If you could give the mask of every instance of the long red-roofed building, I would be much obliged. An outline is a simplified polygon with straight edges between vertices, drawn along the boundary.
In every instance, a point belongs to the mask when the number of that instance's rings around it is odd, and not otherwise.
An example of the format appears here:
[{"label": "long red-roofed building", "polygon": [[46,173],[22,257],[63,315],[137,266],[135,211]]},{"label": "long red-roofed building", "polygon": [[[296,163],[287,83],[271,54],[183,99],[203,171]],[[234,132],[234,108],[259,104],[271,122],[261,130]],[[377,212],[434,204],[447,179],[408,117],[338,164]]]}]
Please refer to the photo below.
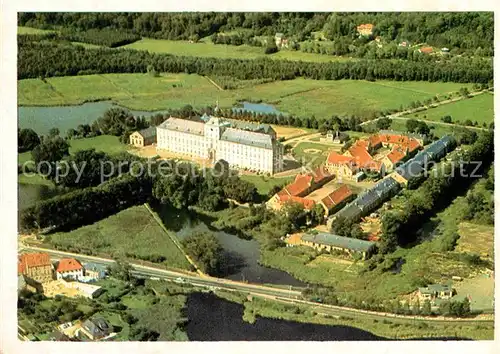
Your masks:
[{"label": "long red-roofed building", "polygon": [[303,198],[316,189],[320,188],[326,183],[332,180],[334,177],[325,167],[318,167],[312,172],[304,174],[298,174],[295,178],[294,182],[286,186],[269,200],[267,204],[268,206],[278,210],[285,204],[289,202],[294,202],[299,203],[306,209],[311,210],[316,203],[313,199]]},{"label": "long red-roofed building", "polygon": [[[358,172],[367,170],[382,173],[385,171],[393,170],[397,164],[405,160],[419,150],[422,146],[418,140],[401,134],[374,134],[365,139],[358,140],[342,155],[334,151],[330,153],[326,161],[325,166],[330,173],[334,174],[339,178],[343,178],[352,179]],[[372,154],[381,147],[388,147],[392,149],[390,153],[381,159],[375,160]]]},{"label": "long red-roofed building", "polygon": [[331,213],[339,209],[355,196],[355,195],[352,191],[348,186],[344,184],[329,194],[325,197],[321,199],[320,203],[325,210],[325,218]]}]

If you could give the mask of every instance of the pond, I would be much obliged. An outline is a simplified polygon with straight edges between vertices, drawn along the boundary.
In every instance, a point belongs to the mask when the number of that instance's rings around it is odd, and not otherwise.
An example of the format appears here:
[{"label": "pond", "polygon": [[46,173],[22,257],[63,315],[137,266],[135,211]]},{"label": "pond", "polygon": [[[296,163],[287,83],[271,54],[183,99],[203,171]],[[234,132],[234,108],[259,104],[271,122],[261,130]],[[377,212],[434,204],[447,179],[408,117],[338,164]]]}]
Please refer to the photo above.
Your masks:
[{"label": "pond", "polygon": [[222,299],[212,294],[202,293],[194,293],[189,295],[187,303],[187,313],[189,321],[186,327],[189,341],[294,341],[306,341],[369,340],[385,340],[385,338],[377,336],[369,332],[357,328],[345,326],[332,326],[273,319],[257,317],[254,325],[242,320],[244,310],[243,305]]},{"label": "pond", "polygon": [[57,195],[66,193],[65,191],[55,188],[51,186],[36,184],[32,184],[18,183],[18,211],[28,207],[32,206],[35,202],[51,198]]},{"label": "pond", "polygon": [[235,111],[249,111],[259,113],[265,113],[267,114],[272,113],[286,115],[288,114],[278,110],[272,105],[264,103],[253,103],[244,101],[244,102],[239,103],[243,105],[243,107],[236,107],[232,109]]},{"label": "pond", "polygon": [[[68,129],[72,128],[76,129],[79,124],[90,124],[103,115],[106,110],[113,107],[122,107],[115,104],[111,101],[100,101],[98,102],[90,102],[79,105],[59,106],[22,106],[18,107],[18,124],[19,128],[30,128],[40,135],[48,134],[49,130],[55,127],[59,129],[62,136],[65,136]],[[262,103],[240,102],[244,107],[237,107],[232,109],[237,110],[243,110],[261,113],[271,113],[287,115],[287,114],[276,109],[273,105]],[[149,117],[161,113],[166,113],[166,110],[160,111],[144,111],[128,110],[135,116],[142,116]]]},{"label": "pond", "polygon": [[224,249],[225,253],[225,259],[224,278],[239,281],[247,281],[251,283],[263,283],[281,285],[287,285],[305,288],[306,284],[296,279],[287,273],[279,270],[263,266],[258,263],[260,255],[259,243],[255,240],[248,240],[240,238],[236,235],[211,229],[207,225],[201,218],[202,217],[194,212],[178,210],[164,206],[156,206],[155,208],[162,219],[166,227],[177,234],[178,238],[182,240],[194,232],[200,231],[205,232],[209,231],[215,235]]},{"label": "pond", "polygon": [[[30,128],[40,135],[47,134],[51,128],[55,127],[59,129],[62,136],[65,136],[68,129],[72,128],[76,129],[79,124],[90,124],[104,114],[105,111],[113,107],[121,107],[113,104],[111,101],[101,101],[99,102],[91,102],[80,105],[62,106],[52,106],[44,107],[40,106],[18,107],[18,124],[19,128]],[[155,111],[153,112],[128,110],[135,116],[143,116],[148,117],[160,113],[164,113],[167,111]]]}]

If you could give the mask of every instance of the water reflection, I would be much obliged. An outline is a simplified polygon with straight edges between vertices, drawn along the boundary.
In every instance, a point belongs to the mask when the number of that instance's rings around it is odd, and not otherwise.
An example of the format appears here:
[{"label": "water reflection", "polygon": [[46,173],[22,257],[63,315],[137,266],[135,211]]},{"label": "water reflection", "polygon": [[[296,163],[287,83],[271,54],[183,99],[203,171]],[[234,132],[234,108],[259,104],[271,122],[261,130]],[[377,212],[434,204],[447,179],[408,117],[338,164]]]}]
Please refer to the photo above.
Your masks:
[{"label": "water reflection", "polygon": [[244,309],[242,305],[221,299],[212,294],[200,293],[189,294],[187,305],[187,312],[189,320],[187,327],[188,340],[195,341],[298,341],[304,340],[315,341],[358,340],[381,340],[386,339],[363,330],[345,326],[331,326],[272,319],[257,317],[254,324],[249,324],[242,319]]},{"label": "water reflection", "polygon": [[211,220],[205,216],[200,215],[192,211],[177,210],[166,206],[153,206],[164,222],[165,226],[172,231],[176,232],[177,236],[182,240],[194,232],[212,232],[217,238],[225,250],[225,273],[224,278],[241,281],[246,281],[256,283],[262,283],[288,285],[295,286],[306,286],[306,284],[296,279],[287,273],[279,270],[262,266],[258,262],[260,255],[259,243],[255,240],[248,240],[240,238],[236,235],[213,229],[208,226]]}]

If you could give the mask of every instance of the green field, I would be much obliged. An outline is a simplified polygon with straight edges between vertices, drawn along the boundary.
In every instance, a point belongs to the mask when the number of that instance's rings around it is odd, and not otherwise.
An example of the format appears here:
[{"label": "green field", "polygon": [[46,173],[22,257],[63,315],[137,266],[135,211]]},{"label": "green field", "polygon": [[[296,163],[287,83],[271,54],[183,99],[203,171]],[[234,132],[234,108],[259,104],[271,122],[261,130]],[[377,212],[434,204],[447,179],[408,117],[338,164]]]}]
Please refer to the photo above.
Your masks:
[{"label": "green field", "polygon": [[56,31],[50,30],[44,30],[35,28],[19,26],[17,28],[17,34],[22,34],[20,35],[27,34],[40,34],[53,33]]},{"label": "green field", "polygon": [[93,148],[97,151],[102,151],[106,153],[111,155],[127,151],[131,148],[129,145],[121,143],[119,140],[119,137],[115,136],[107,135],[98,136],[89,138],[77,139],[69,140],[70,144],[69,153],[73,154],[80,150],[83,150]]},{"label": "green field", "polygon": [[413,101],[429,99],[438,93],[457,91],[466,84],[447,83],[409,82],[338,80],[340,81],[302,79],[256,84],[232,90],[221,91],[206,78],[193,74],[162,74],[159,78],[146,74],[106,74],[82,76],[48,78],[45,82],[39,79],[20,80],[18,86],[18,105],[46,106],[80,104],[86,101],[112,99],[121,105],[131,109],[150,111],[184,107],[187,103],[198,108],[214,104],[218,99],[221,107],[226,108],[232,107],[238,100],[258,100],[274,104],[278,110],[300,116],[309,116],[314,115],[318,118],[330,117],[335,114],[341,116],[351,115],[370,116],[376,112],[388,109],[396,109]]},{"label": "green field", "polygon": [[144,38],[141,40],[127,45],[121,48],[127,48],[139,50],[145,50],[154,53],[165,53],[182,56],[212,57],[221,58],[248,59],[265,58],[263,57],[279,60],[297,60],[316,62],[326,62],[340,60],[347,60],[347,58],[339,57],[328,55],[308,53],[298,51],[286,50],[282,50],[274,54],[268,55],[264,54],[265,47],[256,47],[245,45],[238,46],[218,44],[216,45],[207,40],[199,43],[191,43],[187,41],[178,41]]},{"label": "green field", "polygon": [[125,256],[130,259],[142,259],[147,260],[149,256],[162,256],[166,258],[163,264],[170,267],[184,269],[188,269],[189,264],[184,256],[144,206],[136,206],[125,210],[91,225],[81,227],[72,231],[52,234],[46,242],[58,248],[82,252],[88,254],[100,254],[115,257]]},{"label": "green field", "polygon": [[[418,113],[418,117],[425,119],[436,121],[440,121],[441,117],[448,115],[451,115],[453,123],[462,122],[469,119],[473,122],[477,121],[480,126],[484,123],[489,124],[494,121],[494,95],[490,93],[484,93],[477,96],[467,99],[443,105],[423,111]],[[415,118],[417,114],[411,114],[404,117]]]},{"label": "green field", "polygon": [[263,195],[267,195],[272,188],[276,185],[285,185],[289,183],[293,180],[293,177],[270,177],[258,175],[242,175],[239,177],[243,180],[253,183],[256,187],[259,194]]},{"label": "green field", "polygon": [[311,164],[314,166],[318,166],[322,164],[326,159],[328,155],[329,151],[333,150],[332,146],[317,143],[307,142],[300,142],[292,151],[293,155],[297,160],[303,164]]},{"label": "green field", "polygon": [[[104,135],[94,137],[69,140],[70,147],[69,148],[69,153],[74,155],[77,151],[84,150],[93,148],[97,151],[102,151],[106,153],[111,155],[127,151],[133,148],[126,144],[120,143],[118,136]],[[18,163],[22,164],[28,161],[32,160],[31,151],[26,151],[28,152],[18,153]]]}]

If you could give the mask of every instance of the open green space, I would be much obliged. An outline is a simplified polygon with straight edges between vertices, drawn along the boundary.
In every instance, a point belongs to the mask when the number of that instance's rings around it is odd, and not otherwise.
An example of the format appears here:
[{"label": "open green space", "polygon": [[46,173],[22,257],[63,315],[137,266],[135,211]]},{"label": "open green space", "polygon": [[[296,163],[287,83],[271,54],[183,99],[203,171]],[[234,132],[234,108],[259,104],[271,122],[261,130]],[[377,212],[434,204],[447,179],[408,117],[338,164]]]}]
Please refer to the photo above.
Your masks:
[{"label": "open green space", "polygon": [[46,30],[35,28],[30,27],[18,26],[17,29],[17,34],[22,34],[20,35],[27,34],[40,34],[53,33],[56,31],[50,30]]},{"label": "open green space", "polygon": [[338,60],[347,60],[348,58],[319,54],[288,50],[282,50],[276,53],[268,55],[264,53],[265,47],[257,47],[246,45],[237,46],[220,44],[214,44],[207,40],[196,43],[191,43],[188,41],[178,41],[157,39],[143,38],[142,40],[123,46],[125,48],[148,51],[154,53],[165,53],[182,56],[212,57],[219,58],[251,59],[262,58],[269,58],[279,60],[298,60],[316,62],[326,62]]},{"label": "open green space", "polygon": [[456,250],[459,251],[474,253],[487,258],[493,258],[494,250],[494,227],[491,225],[483,225],[467,222],[462,222],[459,226],[459,230],[458,230],[460,237],[457,244]]},{"label": "open green space", "polygon": [[438,93],[457,91],[467,84],[416,82],[399,82],[381,81],[373,82],[357,80],[321,80],[299,79],[250,85],[243,85],[238,81],[237,89],[221,91],[206,78],[195,74],[161,74],[158,78],[147,74],[105,74],[50,78],[44,80],[36,79],[20,80],[18,86],[18,105],[39,105],[46,106],[79,104],[87,101],[112,99],[119,104],[131,109],[151,111],[182,107],[189,104],[196,108],[212,105],[218,100],[221,107],[230,108],[238,101],[247,100],[264,102],[274,104],[278,110],[299,116],[315,116],[321,119],[329,117],[335,114],[340,116],[353,115],[368,117],[382,110],[398,109],[401,105],[405,106],[413,101],[429,99]]},{"label": "open green space", "polygon": [[[102,135],[94,137],[69,140],[70,147],[69,148],[69,153],[74,155],[77,151],[84,150],[93,148],[97,151],[101,151],[111,155],[127,151],[131,149],[132,147],[119,141],[119,137],[115,136],[107,135]],[[32,160],[31,150],[23,153],[18,153],[18,163],[22,164],[28,161]]]},{"label": "open green space", "polygon": [[292,149],[292,153],[297,160],[305,165],[310,163],[314,166],[318,166],[325,162],[327,157],[330,150],[334,150],[332,146],[317,143],[309,142],[300,142],[296,147]]},{"label": "open green space", "polygon": [[[440,124],[437,122],[435,124],[427,122],[432,134],[440,138],[441,137],[447,134],[451,134],[454,130],[459,129],[464,129],[464,127],[455,126],[451,125]],[[395,131],[402,132],[406,132],[407,130],[406,123],[406,119],[392,119],[392,121],[390,129]],[[374,127],[375,123],[370,122],[369,124],[365,125],[365,127]],[[423,119],[421,115],[420,117],[415,117],[416,120]]]},{"label": "open green space", "polygon": [[240,175],[241,179],[252,183],[256,186],[258,193],[262,195],[267,195],[272,188],[277,185],[283,186],[291,182],[294,177],[272,177],[260,175]]},{"label": "open green space", "polygon": [[141,205],[127,209],[91,225],[81,227],[75,230],[53,234],[46,238],[46,242],[59,249],[88,254],[100,254],[115,257],[125,257],[131,259],[140,259],[148,261],[158,262],[169,267],[187,269],[189,264],[182,253],[160,226],[145,207]]},{"label": "open green space", "polygon": [[[403,299],[407,295],[415,291],[418,287],[434,283],[447,283],[453,280],[452,277],[461,277],[465,282],[452,281],[458,292],[457,299],[461,299],[473,292],[480,300],[471,304],[473,310],[491,308],[493,290],[482,292],[473,285],[466,285],[466,280],[492,267],[485,255],[486,263],[475,261],[471,256],[475,253],[481,255],[492,252],[493,226],[466,223],[461,224],[470,207],[465,196],[459,196],[452,203],[425,222],[418,234],[420,242],[412,247],[398,248],[392,253],[385,256],[382,264],[377,265],[376,269],[368,271],[360,261],[353,267],[347,267],[332,256],[319,255],[315,250],[306,247],[278,248],[274,250],[264,250],[261,255],[261,261],[264,265],[274,267],[288,272],[300,280],[332,287],[339,298],[347,297],[352,301],[370,301],[381,303],[397,298]],[[450,234],[457,233],[461,235],[468,230],[474,232],[458,239],[458,245],[451,251],[445,251],[442,247],[447,245]],[[468,193],[477,193],[484,188],[484,179],[470,187]],[[390,270],[399,260],[401,263],[399,272]],[[398,198],[394,198],[391,204],[393,208],[399,208]],[[491,286],[492,279],[486,277],[485,282]],[[473,284],[480,284],[481,280]]]},{"label": "open green space", "polygon": [[436,121],[440,121],[443,116],[451,115],[453,123],[469,120],[473,122],[477,122],[480,126],[484,123],[489,124],[494,121],[494,95],[490,93],[483,93],[474,97],[442,105],[435,108],[430,108],[424,111],[413,114],[406,115],[407,118],[418,118]]},{"label": "open green space", "polygon": [[70,144],[69,153],[72,154],[76,153],[77,151],[89,149],[93,148],[97,151],[101,151],[111,155],[127,151],[132,147],[119,141],[119,137],[115,136],[107,135],[102,135],[94,137],[69,140]]}]

